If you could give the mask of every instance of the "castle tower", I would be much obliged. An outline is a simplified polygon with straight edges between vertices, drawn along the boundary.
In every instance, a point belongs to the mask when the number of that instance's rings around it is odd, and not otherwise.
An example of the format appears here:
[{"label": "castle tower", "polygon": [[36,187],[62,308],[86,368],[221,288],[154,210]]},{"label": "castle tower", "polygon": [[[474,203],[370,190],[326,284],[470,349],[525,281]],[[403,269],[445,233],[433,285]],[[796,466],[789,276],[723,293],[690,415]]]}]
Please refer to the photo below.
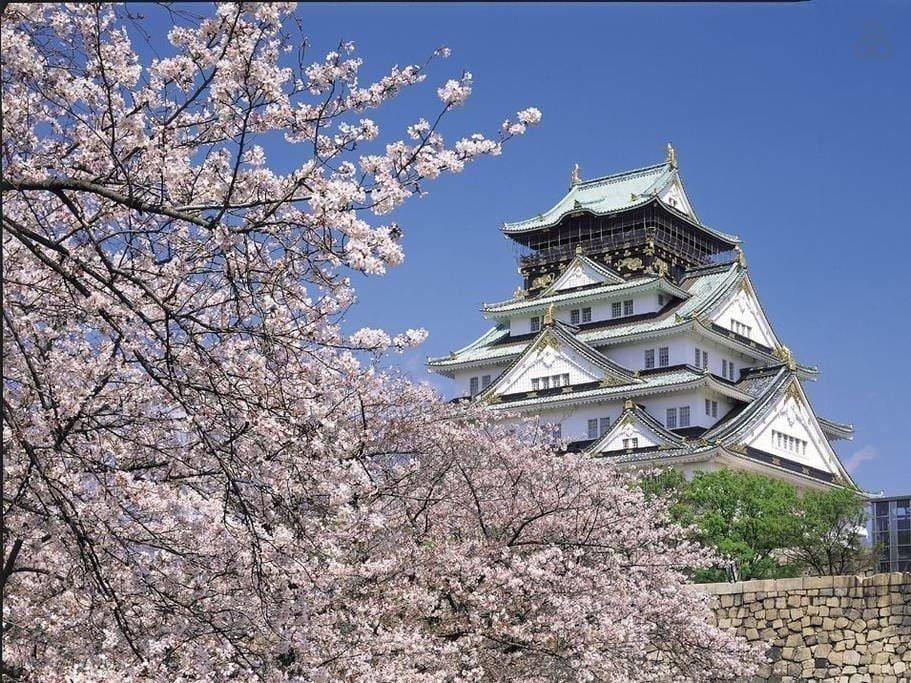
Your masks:
[{"label": "castle tower", "polygon": [[686,472],[727,467],[755,471],[790,481],[803,489],[854,484],[831,445],[834,440],[852,437],[853,427],[816,416],[801,383],[817,379],[818,369],[797,363],[773,331],[755,292],[738,239],[701,223],[684,188],[673,149],[669,144],[665,163],[585,181],[576,166],[567,192],[553,208],[526,220],[505,224],[502,230],[523,252],[518,261],[523,283],[510,299],[482,306],[482,313],[495,325],[480,338],[446,357],[429,359],[428,368],[455,381],[457,395],[485,402],[491,409],[538,416],[572,449],[623,465],[641,467],[672,465]]}]

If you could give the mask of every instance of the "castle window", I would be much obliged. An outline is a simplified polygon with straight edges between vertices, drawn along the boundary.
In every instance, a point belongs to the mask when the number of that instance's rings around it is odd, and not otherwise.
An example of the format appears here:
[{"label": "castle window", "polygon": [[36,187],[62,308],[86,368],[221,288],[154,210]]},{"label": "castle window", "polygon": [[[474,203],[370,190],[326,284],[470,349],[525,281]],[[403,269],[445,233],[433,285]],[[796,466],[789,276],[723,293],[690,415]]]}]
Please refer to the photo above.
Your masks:
[{"label": "castle window", "polygon": [[587,435],[589,439],[593,439],[597,438],[598,434],[598,419],[589,419],[587,422]]},{"label": "castle window", "polygon": [[729,361],[728,363],[729,379],[733,381],[735,380],[735,367],[733,362]]},{"label": "castle window", "polygon": [[728,378],[728,362],[726,359],[722,359],[722,373],[723,377]]},{"label": "castle window", "polygon": [[797,454],[804,455],[806,454],[807,441],[787,434],[772,430],[773,443],[777,448]]},{"label": "castle window", "polygon": [[479,377],[471,377],[470,380],[470,393],[473,397],[475,395],[479,392]]},{"label": "castle window", "polygon": [[530,328],[531,332],[538,332],[541,327],[541,318],[538,316],[533,316],[530,320]]},{"label": "castle window", "polygon": [[638,448],[638,437],[634,437],[630,438],[623,438],[623,448],[628,450],[630,449],[634,449]]},{"label": "castle window", "polygon": [[677,408],[668,408],[666,411],[666,428],[672,429],[677,427]]},{"label": "castle window", "polygon": [[686,427],[690,426],[690,410],[689,406],[684,406],[679,408],[679,427]]},{"label": "castle window", "polygon": [[482,388],[487,388],[491,383],[491,375],[484,375],[482,378],[481,384]]},{"label": "castle window", "polygon": [[617,318],[621,317],[622,313],[622,306],[621,302],[612,302],[612,318]]},{"label": "castle window", "polygon": [[645,355],[645,363],[644,367],[647,369],[651,369],[655,367],[655,349],[648,349],[644,351]]},{"label": "castle window", "polygon": [[570,322],[574,325],[578,325],[580,321],[580,309],[573,309],[570,313]]},{"label": "castle window", "polygon": [[592,318],[592,311],[590,307],[586,307],[581,310],[582,323],[590,322]]},{"label": "castle window", "polygon": [[540,379],[538,378],[533,378],[531,381],[533,391],[536,391],[540,389]]},{"label": "castle window", "polygon": [[609,431],[610,425],[610,417],[602,417],[599,421],[599,437]]},{"label": "castle window", "polygon": [[634,300],[625,300],[623,303],[623,312],[624,316],[628,316],[633,315],[634,309]]},{"label": "castle window", "polygon": [[658,361],[659,367],[667,367],[669,364],[669,347],[659,347],[658,352]]},{"label": "castle window", "polygon": [[731,328],[733,332],[741,336],[749,338],[752,330],[751,326],[749,326],[737,320],[732,318],[731,321]]}]

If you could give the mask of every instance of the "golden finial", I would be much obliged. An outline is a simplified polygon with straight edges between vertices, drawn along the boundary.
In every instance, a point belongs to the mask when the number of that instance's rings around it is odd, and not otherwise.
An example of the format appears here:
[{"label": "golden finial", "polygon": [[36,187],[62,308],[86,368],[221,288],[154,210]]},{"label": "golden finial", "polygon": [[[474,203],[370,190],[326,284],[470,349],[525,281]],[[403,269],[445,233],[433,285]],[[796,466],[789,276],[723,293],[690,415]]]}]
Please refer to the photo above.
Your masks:
[{"label": "golden finial", "polygon": [[634,408],[634,404],[632,400],[628,398],[624,400],[624,410],[633,410]]},{"label": "golden finial", "polygon": [[678,165],[676,152],[670,141],[668,142],[666,148],[666,162],[673,168],[677,168],[677,164]]},{"label": "golden finial", "polygon": [[746,258],[743,251],[741,247],[738,245],[733,248],[737,256],[737,262],[741,268],[746,268],[747,266]]},{"label": "golden finial", "polygon": [[580,244],[576,246],[575,251],[575,255],[580,256],[583,254],[583,248],[581,244]]},{"label": "golden finial", "polygon": [[552,326],[554,323],[554,317],[553,313],[554,305],[550,304],[546,310],[544,315],[543,324],[546,326]]},{"label": "golden finial", "polygon": [[571,173],[571,187],[581,182],[581,169],[580,164],[576,163]]},{"label": "golden finial", "polygon": [[796,362],[789,348],[785,346],[779,346],[774,350],[774,355],[785,364],[791,372],[796,371]]}]

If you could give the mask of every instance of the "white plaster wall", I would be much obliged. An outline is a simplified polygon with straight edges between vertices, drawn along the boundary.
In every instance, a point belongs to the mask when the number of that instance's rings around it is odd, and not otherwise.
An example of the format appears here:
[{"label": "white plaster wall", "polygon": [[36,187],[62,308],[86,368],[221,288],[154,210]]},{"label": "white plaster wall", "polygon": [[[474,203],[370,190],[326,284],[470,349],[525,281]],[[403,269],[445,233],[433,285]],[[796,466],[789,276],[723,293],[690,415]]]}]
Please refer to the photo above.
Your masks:
[{"label": "white plaster wall", "polygon": [[554,349],[546,345],[535,351],[509,372],[498,392],[504,394],[533,391],[532,379],[541,377],[568,374],[571,385],[601,380],[605,374],[602,369],[578,354],[569,355],[566,349]]},{"label": "white plaster wall", "polygon": [[[658,305],[658,293],[652,293],[635,296],[619,295],[613,297],[609,300],[590,302],[582,302],[554,305],[554,318],[566,323],[571,323],[570,310],[588,307],[592,308],[592,322],[612,320],[612,302],[633,299],[633,315],[658,311],[662,307]],[[513,335],[527,334],[531,332],[531,315],[510,317],[510,328]],[[544,313],[536,314],[543,319]]]},{"label": "white plaster wall", "polygon": [[[788,396],[783,396],[769,417],[753,429],[744,439],[745,444],[789,460],[834,473],[838,471],[835,461],[834,451],[812,415],[803,404]],[[779,448],[772,434],[773,430],[807,441],[806,453],[792,451],[785,448]]]},{"label": "white plaster wall", "polygon": [[460,371],[455,373],[454,378],[454,397],[470,396],[470,377],[478,377],[479,387],[481,387],[482,376],[490,374],[492,383],[501,374],[508,364],[499,364],[499,365]]},{"label": "white plaster wall", "polygon": [[763,364],[758,358],[749,356],[690,332],[685,339],[684,363],[695,365],[695,349],[698,348],[709,353],[709,372],[720,377],[725,377],[722,373],[723,367],[722,359],[735,364],[734,381],[739,379],[741,369]]},{"label": "white plaster wall", "polygon": [[766,346],[774,348],[776,343],[773,333],[761,310],[755,297],[740,289],[737,294],[712,317],[712,321],[726,329],[732,329],[732,318],[752,328],[749,338]]},{"label": "white plaster wall", "polygon": [[622,401],[616,401],[611,404],[581,406],[574,409],[554,410],[542,412],[538,415],[541,422],[547,424],[553,424],[560,423],[563,438],[570,442],[588,439],[588,420],[609,417],[612,426],[622,412]]}]

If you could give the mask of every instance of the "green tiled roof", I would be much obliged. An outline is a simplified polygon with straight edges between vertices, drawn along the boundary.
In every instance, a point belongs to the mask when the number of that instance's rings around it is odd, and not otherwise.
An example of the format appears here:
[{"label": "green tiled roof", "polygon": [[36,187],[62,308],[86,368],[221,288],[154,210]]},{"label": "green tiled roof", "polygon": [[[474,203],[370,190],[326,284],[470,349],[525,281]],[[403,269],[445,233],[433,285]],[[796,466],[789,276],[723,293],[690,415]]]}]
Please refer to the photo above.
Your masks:
[{"label": "green tiled roof", "polygon": [[521,221],[504,223],[503,230],[507,234],[525,232],[554,225],[567,214],[582,209],[601,215],[628,209],[644,204],[653,199],[653,193],[662,190],[673,178],[677,171],[669,163],[656,165],[585,181],[573,185],[563,198],[551,209],[532,218]]},{"label": "green tiled roof", "polygon": [[[743,271],[735,262],[726,267],[713,269],[685,280],[682,288],[691,296],[674,311],[654,318],[581,331],[576,335],[579,340],[590,345],[594,345],[636,335],[669,331],[690,324],[685,319],[702,313],[738,282]],[[530,341],[526,339],[496,344],[492,343],[507,337],[509,331],[502,327],[496,327],[474,342],[446,357],[428,359],[428,366],[443,371],[446,367],[481,361],[511,360],[523,351]]]},{"label": "green tiled roof", "polygon": [[531,312],[532,309],[543,308],[552,303],[557,304],[564,302],[582,300],[595,297],[606,298],[615,293],[627,295],[632,291],[647,290],[657,288],[664,292],[684,299],[689,298],[690,294],[663,278],[655,277],[645,277],[630,280],[617,284],[606,284],[587,287],[569,291],[540,295],[534,298],[522,299],[512,299],[495,303],[482,305],[482,311],[486,314],[503,314],[521,311]]}]

